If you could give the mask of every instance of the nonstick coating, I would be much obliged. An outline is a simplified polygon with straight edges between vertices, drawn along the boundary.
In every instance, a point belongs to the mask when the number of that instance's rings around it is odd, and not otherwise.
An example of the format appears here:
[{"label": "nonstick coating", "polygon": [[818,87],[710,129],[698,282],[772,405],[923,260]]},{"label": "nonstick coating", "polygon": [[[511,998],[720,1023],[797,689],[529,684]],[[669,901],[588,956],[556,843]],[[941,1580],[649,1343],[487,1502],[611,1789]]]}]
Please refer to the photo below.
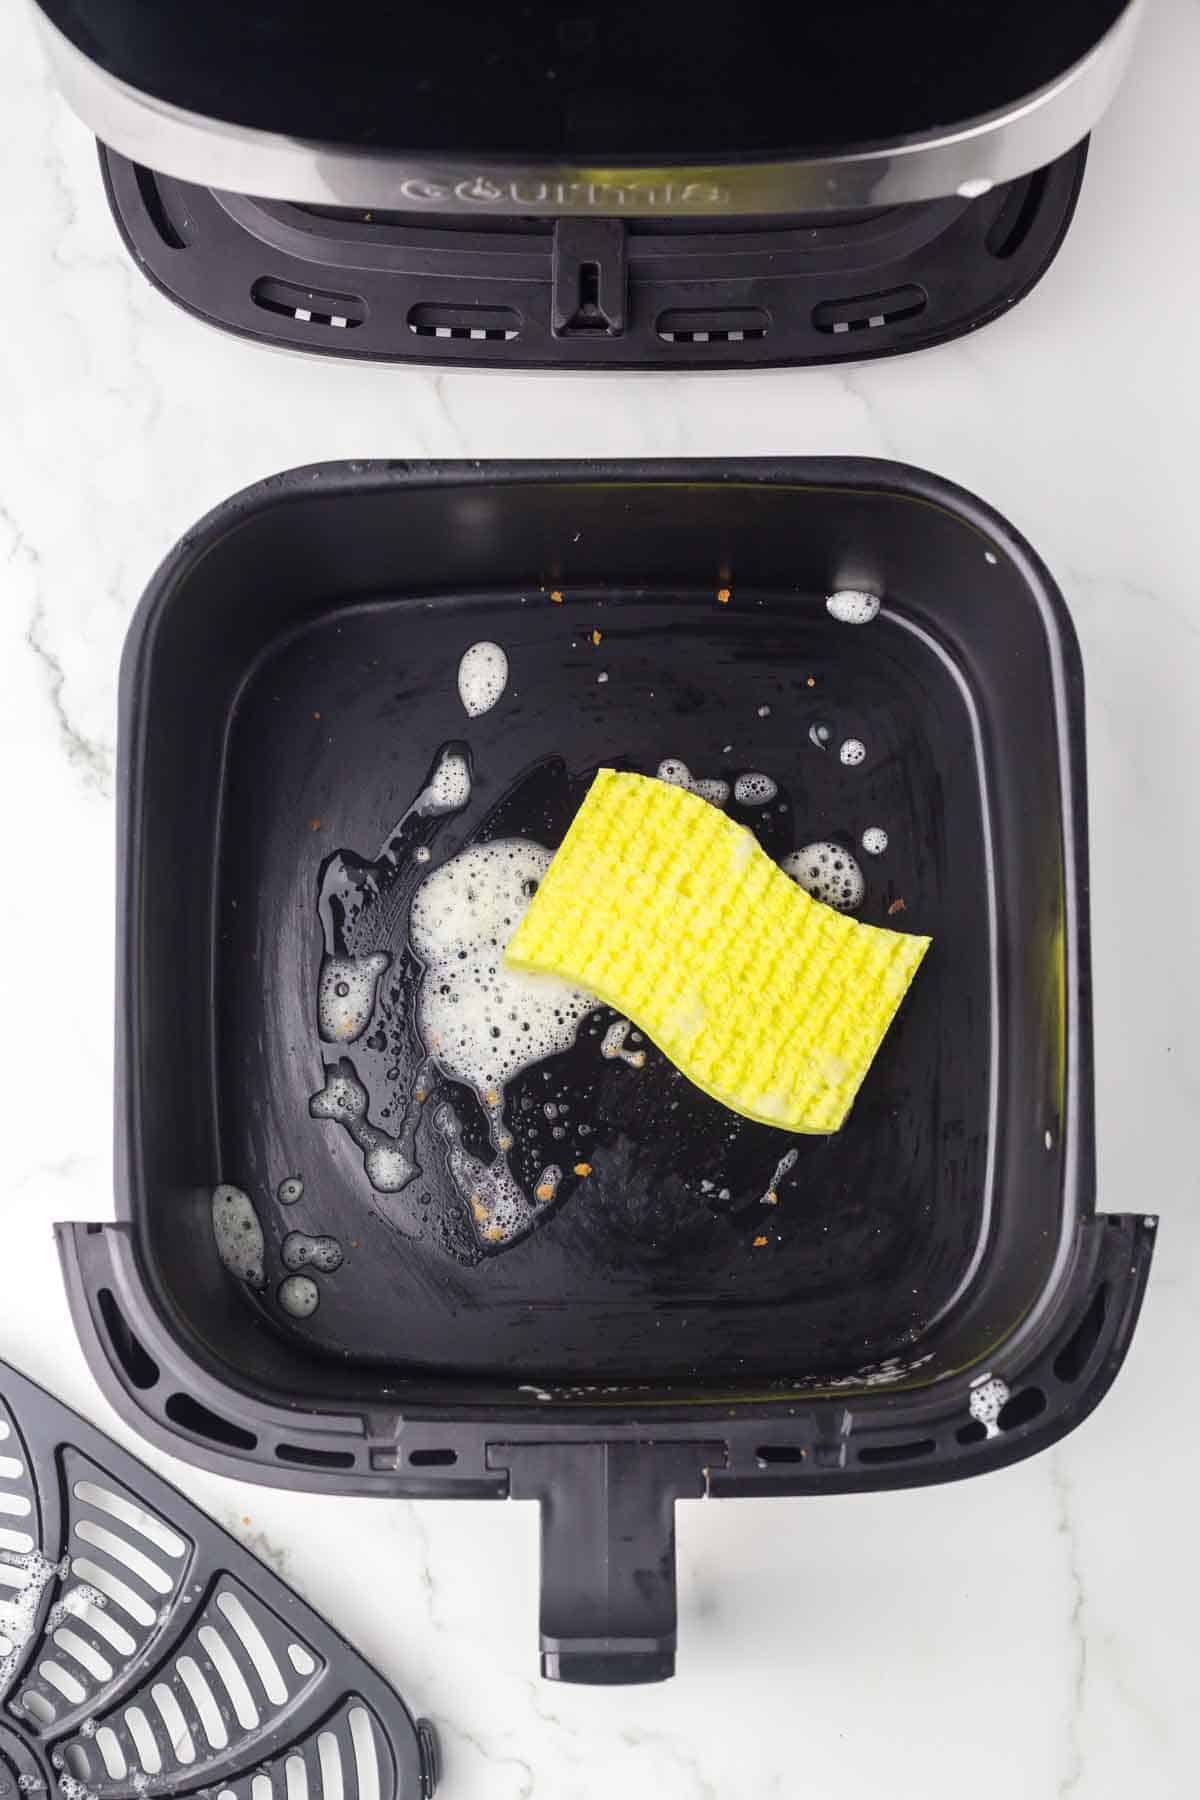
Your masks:
[{"label": "nonstick coating", "polygon": [[[118,1194],[159,1309],[254,1390],[467,1404],[485,1394],[532,1406],[541,1391],[711,1397],[900,1378],[924,1383],[978,1364],[1058,1291],[1076,1221],[1094,1194],[1090,1110],[1072,1105],[1091,1079],[1086,940],[1079,876],[1083,826],[1078,657],[1063,608],[1035,561],[1001,521],[933,479],[879,465],[819,465],[338,468],[294,473],[235,501],[181,545],[148,594],[122,672],[123,969]],[[585,1020],[574,1049],[516,1079],[509,1097],[524,1181],[551,1160],[567,1171],[557,1200],[525,1238],[497,1252],[480,1246],[425,1111],[416,1141],[422,1179],[382,1200],[344,1127],[309,1115],[324,1069],[346,1053],[369,1091],[372,1122],[394,1133],[419,1050],[410,1019],[418,969],[406,950],[407,894],[392,910],[382,1018],[347,1049],[319,1041],[320,870],[336,851],[373,859],[421,787],[439,748],[458,739],[472,759],[471,804],[429,836],[431,872],[468,842],[515,833],[554,849],[599,764],[653,771],[671,757],[704,778],[760,770],[780,786],[770,810],[737,809],[776,858],[819,838],[854,846],[868,883],[861,918],[932,935],[933,946],[841,1134],[802,1140],[743,1122],[692,1090],[651,1046],[642,1071],[598,1054],[609,1013]],[[265,1286],[253,1291],[220,1267],[208,1199],[219,1181],[248,1192],[266,1230]],[[319,1307],[297,1320],[277,1301],[292,1231],[336,1238],[342,1266],[313,1270]],[[511,680],[494,710],[468,720],[455,683],[461,653],[483,638],[505,647]],[[883,593],[884,612],[864,628],[833,621],[824,595],[845,584]],[[473,1153],[490,1155],[476,1096],[444,1086]],[[761,1204],[780,1157],[796,1148],[774,1207]],[[889,833],[882,857],[859,847],[870,826]],[[279,1205],[278,1184],[299,1174],[304,1198]],[[839,760],[845,738],[867,746],[857,767]]]},{"label": "nonstick coating", "polygon": [[[387,601],[328,613],[266,654],[241,697],[229,745],[218,890],[221,1176],[255,1195],[270,1240],[296,1229],[337,1236],[347,1256],[303,1332],[331,1350],[469,1371],[552,1376],[762,1376],[902,1354],[949,1305],[979,1243],[983,1204],[988,1069],[987,909],[979,789],[967,709],[952,676],[899,619],[856,630],[830,619],[821,594],[741,593],[726,607],[711,593],[573,593],[563,606],[536,591]],[[651,1046],[644,1071],[598,1055],[609,1012],[583,1025],[574,1050],[530,1069],[509,1091],[517,1164],[530,1188],[548,1162],[568,1170],[556,1207],[525,1241],[483,1257],[425,1107],[417,1146],[424,1177],[381,1204],[345,1131],[309,1117],[308,1100],[342,1051],[317,1040],[318,869],[335,846],[371,854],[420,788],[438,744],[461,737],[470,747],[473,801],[434,838],[432,870],[467,841],[519,835],[554,849],[601,763],[652,771],[675,756],[705,777],[761,769],[780,785],[769,807],[733,807],[777,859],[811,841],[838,837],[856,850],[869,884],[861,918],[931,933],[935,946],[845,1129],[833,1138],[798,1138],[742,1121],[695,1089]],[[346,1051],[379,1110],[390,1096],[402,1103],[421,1053],[410,1015],[419,970],[406,952],[406,908],[386,940],[400,1038],[375,1051],[364,1037]],[[510,687],[492,712],[468,721],[455,687],[460,655],[479,638],[501,643],[510,658]],[[469,1089],[451,1090],[469,1148],[490,1157],[483,1115]],[[799,1155],[772,1208],[762,1203],[777,1162],[792,1147]],[[282,1209],[270,1198],[288,1173],[303,1175],[304,1200]],[[859,843],[872,824],[888,830],[888,852],[872,858]],[[854,737],[868,746],[865,764],[845,767],[838,746]],[[569,1107],[566,1139],[555,1139],[544,1103]]]}]

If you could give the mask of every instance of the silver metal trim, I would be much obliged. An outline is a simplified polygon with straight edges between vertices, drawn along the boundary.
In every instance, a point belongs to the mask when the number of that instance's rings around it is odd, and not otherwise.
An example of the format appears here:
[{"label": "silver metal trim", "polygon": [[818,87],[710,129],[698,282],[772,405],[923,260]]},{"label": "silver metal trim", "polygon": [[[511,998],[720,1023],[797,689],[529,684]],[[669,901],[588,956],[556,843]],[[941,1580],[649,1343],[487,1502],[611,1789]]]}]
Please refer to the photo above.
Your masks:
[{"label": "silver metal trim", "polygon": [[1125,12],[1088,54],[1052,83],[1013,106],[940,133],[861,147],[851,152],[772,161],[668,166],[593,166],[414,156],[304,141],[211,119],[168,105],[104,72],[34,6],[52,72],[69,104],[96,136],[119,153],[164,174],[218,189],[301,203],[493,216],[739,216],[900,204],[958,194],[968,199],[1044,165],[1070,149],[1092,129],[1114,96],[1126,69],[1147,0],[1131,0]]}]

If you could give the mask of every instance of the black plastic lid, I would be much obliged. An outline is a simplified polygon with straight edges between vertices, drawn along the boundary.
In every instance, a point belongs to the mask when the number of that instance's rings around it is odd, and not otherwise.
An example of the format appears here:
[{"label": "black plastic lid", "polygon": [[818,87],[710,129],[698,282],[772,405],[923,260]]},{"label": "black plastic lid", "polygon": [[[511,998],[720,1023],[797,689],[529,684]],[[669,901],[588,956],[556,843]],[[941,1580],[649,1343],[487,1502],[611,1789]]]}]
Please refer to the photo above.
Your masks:
[{"label": "black plastic lid", "polygon": [[111,74],[159,99],[212,118],[305,139],[373,148],[627,158],[682,155],[722,159],[846,148],[927,132],[1004,109],[1055,80],[1090,51],[1126,9],[1125,0],[913,0],[841,0],[837,6],[697,3],[682,12],[631,3],[584,11],[541,3],[509,8],[463,2],[402,8],[392,0],[362,0],[352,13],[302,0],[222,0],[166,6],[159,0],[38,0],[46,14],[85,54]]}]

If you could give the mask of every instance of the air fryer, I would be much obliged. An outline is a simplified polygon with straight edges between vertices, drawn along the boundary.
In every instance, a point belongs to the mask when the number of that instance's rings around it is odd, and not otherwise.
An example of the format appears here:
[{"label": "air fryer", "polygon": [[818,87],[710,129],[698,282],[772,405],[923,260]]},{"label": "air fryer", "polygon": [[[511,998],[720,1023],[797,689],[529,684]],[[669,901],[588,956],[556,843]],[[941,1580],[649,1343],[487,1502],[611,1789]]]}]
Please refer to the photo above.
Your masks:
[{"label": "air fryer", "polygon": [[830,362],[896,353],[952,339],[1008,311],[1048,269],[1070,224],[1084,170],[1087,140],[1124,72],[1145,0],[916,0],[844,0],[839,6],[694,5],[685,16],[636,4],[577,12],[544,5],[405,8],[367,0],[350,14],[293,0],[210,0],[206,6],[163,7],[150,0],[36,0],[53,68],[70,102],[99,137],[105,186],[120,231],[140,268],[172,299],[205,320],[255,340],[374,360],[589,367],[698,367]]}]

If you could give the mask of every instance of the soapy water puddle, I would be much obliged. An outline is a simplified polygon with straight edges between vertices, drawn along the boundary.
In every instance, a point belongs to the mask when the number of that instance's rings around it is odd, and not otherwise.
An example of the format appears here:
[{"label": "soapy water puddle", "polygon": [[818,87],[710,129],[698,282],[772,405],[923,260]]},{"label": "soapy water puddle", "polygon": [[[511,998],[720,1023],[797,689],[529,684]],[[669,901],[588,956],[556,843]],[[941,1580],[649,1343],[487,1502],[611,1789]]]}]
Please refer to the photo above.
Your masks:
[{"label": "soapy water puddle", "polygon": [[[518,1244],[569,1200],[592,1208],[605,1190],[605,1145],[623,1144],[622,1205],[636,1164],[639,1188],[685,1169],[691,1204],[712,1216],[756,1212],[769,1192],[781,1206],[797,1196],[796,1154],[778,1132],[744,1121],[694,1089],[628,1021],[558,978],[508,969],[503,954],[590,782],[592,772],[571,776],[560,759],[550,759],[523,776],[464,847],[440,859],[438,835],[471,801],[473,782],[466,745],[448,742],[438,753],[423,785],[372,859],[341,849],[320,866],[317,905],[324,945],[313,1000],[325,1074],[308,1103],[315,1126],[338,1128],[360,1158],[364,1185],[375,1207],[402,1236],[438,1231],[448,1252],[467,1263]],[[696,774],[678,758],[665,758],[653,772],[743,816],[770,855],[812,891],[826,887],[827,864],[807,865],[806,853],[838,851],[839,905],[858,904],[865,884],[849,851],[822,843],[796,851],[787,798],[760,769]],[[313,1275],[324,1271],[311,1254],[300,1276],[297,1253],[279,1302],[296,1317],[309,1316]]]}]

